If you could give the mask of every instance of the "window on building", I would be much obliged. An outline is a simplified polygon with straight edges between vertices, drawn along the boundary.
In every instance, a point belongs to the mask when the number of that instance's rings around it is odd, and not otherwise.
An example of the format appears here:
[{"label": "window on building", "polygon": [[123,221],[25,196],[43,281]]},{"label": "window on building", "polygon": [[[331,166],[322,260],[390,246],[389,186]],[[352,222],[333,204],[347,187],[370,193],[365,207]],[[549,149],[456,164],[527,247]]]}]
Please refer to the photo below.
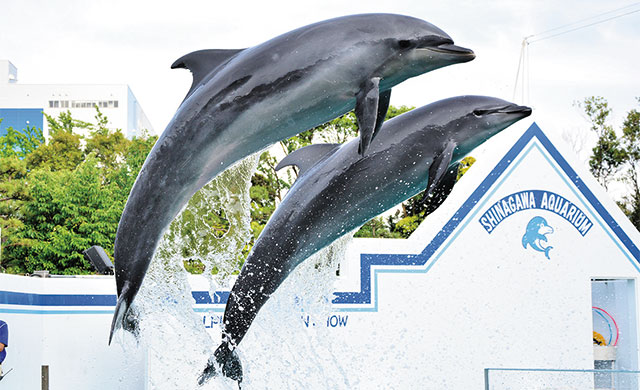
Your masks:
[{"label": "window on building", "polygon": [[92,108],[96,106],[100,108],[118,108],[118,100],[114,101],[71,101],[71,108]]},{"label": "window on building", "polygon": [[[591,281],[594,355],[594,368],[604,370],[637,370],[638,365],[636,313],[635,280],[627,279],[593,278]],[[595,389],[633,388],[638,386],[636,377],[616,377],[613,373],[599,372],[594,375]]]}]

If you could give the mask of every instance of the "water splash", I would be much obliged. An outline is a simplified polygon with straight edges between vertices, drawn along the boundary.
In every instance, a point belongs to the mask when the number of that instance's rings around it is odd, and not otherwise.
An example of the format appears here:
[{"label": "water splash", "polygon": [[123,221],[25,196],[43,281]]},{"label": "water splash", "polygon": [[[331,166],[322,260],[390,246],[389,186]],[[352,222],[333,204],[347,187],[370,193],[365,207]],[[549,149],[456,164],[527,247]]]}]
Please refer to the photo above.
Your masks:
[{"label": "water splash", "polygon": [[353,231],[300,264],[289,276],[267,302],[259,313],[238,349],[245,368],[245,379],[243,390],[271,388],[296,389],[304,388],[325,389],[347,389],[352,387],[336,356],[341,348],[340,344],[333,341],[336,329],[330,328],[327,323],[331,310],[336,272],[354,233]]},{"label": "water splash", "polygon": [[230,275],[239,271],[242,260],[242,253],[252,236],[251,225],[250,195],[251,179],[257,167],[259,154],[254,154],[219,175],[194,195],[180,215],[172,222],[159,247],[157,257],[164,259],[179,257],[184,261],[200,261],[204,266],[203,274],[210,279],[212,290],[228,282]]},{"label": "water splash", "polygon": [[[148,271],[135,303],[140,323],[141,343],[147,346],[149,387],[153,389],[182,389],[197,388],[197,379],[210,355],[212,346],[218,344],[207,333],[202,324],[202,319],[193,312],[193,300],[187,272],[184,266],[185,261],[199,260],[204,266],[203,276],[208,279],[210,293],[229,283],[229,275],[239,270],[242,251],[251,238],[249,196],[252,175],[257,165],[258,155],[254,155],[225,171],[195,194],[181,214],[174,220],[163,237]],[[221,229],[213,223],[225,220],[229,223],[221,234],[211,234]],[[211,274],[214,269],[220,271],[215,275]]]},{"label": "water splash", "polygon": [[[141,344],[147,348],[148,384],[151,389],[237,389],[237,383],[220,377],[214,378],[202,387],[198,387],[197,379],[209,358],[220,342],[221,328],[205,330],[201,316],[194,313],[188,274],[184,266],[185,260],[198,259],[204,266],[203,277],[207,278],[211,295],[216,290],[230,288],[230,275],[239,269],[239,256],[250,238],[250,179],[257,164],[257,156],[253,156],[223,173],[194,196],[185,209],[172,224],[163,238],[149,269],[135,304],[140,320]],[[286,388],[308,388],[310,383],[320,389],[351,388],[350,384],[336,357],[339,346],[330,341],[335,330],[326,326],[331,310],[336,271],[353,234],[351,233],[304,262],[290,275],[261,310],[238,350],[244,366],[243,389]],[[222,217],[228,221],[228,230],[218,235],[210,233],[218,227],[211,224]],[[217,214],[217,219],[210,216],[212,212]]]}]

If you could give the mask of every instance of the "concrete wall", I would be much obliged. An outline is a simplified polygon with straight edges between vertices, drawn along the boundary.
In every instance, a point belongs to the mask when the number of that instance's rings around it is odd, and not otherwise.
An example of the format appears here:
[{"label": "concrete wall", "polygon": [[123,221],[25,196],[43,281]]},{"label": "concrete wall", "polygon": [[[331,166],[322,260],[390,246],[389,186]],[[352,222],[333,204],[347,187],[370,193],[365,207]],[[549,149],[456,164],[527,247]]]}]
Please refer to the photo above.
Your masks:
[{"label": "concrete wall", "polygon": [[115,299],[115,283],[113,277],[60,278],[38,278],[0,274],[0,318],[8,324],[10,341],[7,357],[3,365],[5,372],[10,368],[14,369],[0,384],[3,388],[21,390],[41,389],[41,366],[49,366],[49,389],[145,389],[146,360],[144,351],[124,354],[119,346],[107,347],[107,340]]}]

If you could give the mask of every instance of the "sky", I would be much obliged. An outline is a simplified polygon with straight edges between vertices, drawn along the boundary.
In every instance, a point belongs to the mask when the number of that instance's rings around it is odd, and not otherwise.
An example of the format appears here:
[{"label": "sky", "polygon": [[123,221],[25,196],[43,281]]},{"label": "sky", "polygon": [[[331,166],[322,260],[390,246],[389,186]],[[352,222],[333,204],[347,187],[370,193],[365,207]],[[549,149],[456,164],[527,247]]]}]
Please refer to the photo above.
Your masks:
[{"label": "sky", "polygon": [[[443,98],[466,94],[489,95],[532,106],[534,114],[515,126],[527,127],[535,120],[544,131],[572,135],[585,159],[595,138],[587,136],[589,125],[576,102],[593,95],[606,97],[613,109],[612,122],[618,129],[627,110],[640,107],[635,97],[640,95],[640,12],[565,34],[534,42],[538,33],[627,6],[619,14],[640,9],[638,1],[552,0],[469,1],[403,0],[386,1],[368,0],[303,2],[274,0],[269,2],[223,1],[49,0],[0,0],[0,59],[9,59],[18,69],[18,82],[24,84],[88,83],[93,84],[128,84],[158,133],[162,133],[192,83],[190,73],[183,69],[170,70],[170,65],[176,59],[189,52],[202,49],[243,48],[259,44],[282,33],[318,21],[348,14],[379,12],[405,14],[429,21],[447,32],[458,45],[473,49],[478,57],[474,61],[441,69],[406,81],[393,89],[391,105],[421,106]],[[520,88],[514,100],[514,86],[523,37],[533,35],[528,50],[528,86],[523,97]],[[617,14],[605,14],[601,19]]]}]

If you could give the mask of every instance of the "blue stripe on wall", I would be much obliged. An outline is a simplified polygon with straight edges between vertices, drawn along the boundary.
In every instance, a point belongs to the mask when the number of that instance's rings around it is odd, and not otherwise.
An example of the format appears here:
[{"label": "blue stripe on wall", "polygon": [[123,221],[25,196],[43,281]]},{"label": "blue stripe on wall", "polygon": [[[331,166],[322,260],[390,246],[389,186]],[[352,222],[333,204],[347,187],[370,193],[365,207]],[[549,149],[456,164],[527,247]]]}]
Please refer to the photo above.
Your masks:
[{"label": "blue stripe on wall", "polygon": [[[21,293],[10,291],[0,291],[0,305],[46,306],[116,306],[116,296],[108,294],[101,295],[97,294],[84,295],[74,294],[43,294]],[[207,291],[193,291],[191,294],[197,305],[222,305],[226,303],[229,298],[229,291],[216,291],[212,300]]]},{"label": "blue stripe on wall", "polygon": [[[0,304],[9,305],[40,306],[65,306],[69,307],[78,306],[99,306],[112,307],[116,305],[116,294],[111,295],[107,294],[101,295],[96,294],[90,295],[68,294],[43,294],[23,293],[7,291],[0,291]],[[207,291],[193,291],[192,294],[196,304],[225,304],[228,299],[229,291],[216,292],[212,300]]]},{"label": "blue stripe on wall", "polygon": [[35,306],[115,306],[116,302],[116,295],[82,295],[60,294],[40,294],[24,293],[5,291],[0,291],[0,304]]}]

